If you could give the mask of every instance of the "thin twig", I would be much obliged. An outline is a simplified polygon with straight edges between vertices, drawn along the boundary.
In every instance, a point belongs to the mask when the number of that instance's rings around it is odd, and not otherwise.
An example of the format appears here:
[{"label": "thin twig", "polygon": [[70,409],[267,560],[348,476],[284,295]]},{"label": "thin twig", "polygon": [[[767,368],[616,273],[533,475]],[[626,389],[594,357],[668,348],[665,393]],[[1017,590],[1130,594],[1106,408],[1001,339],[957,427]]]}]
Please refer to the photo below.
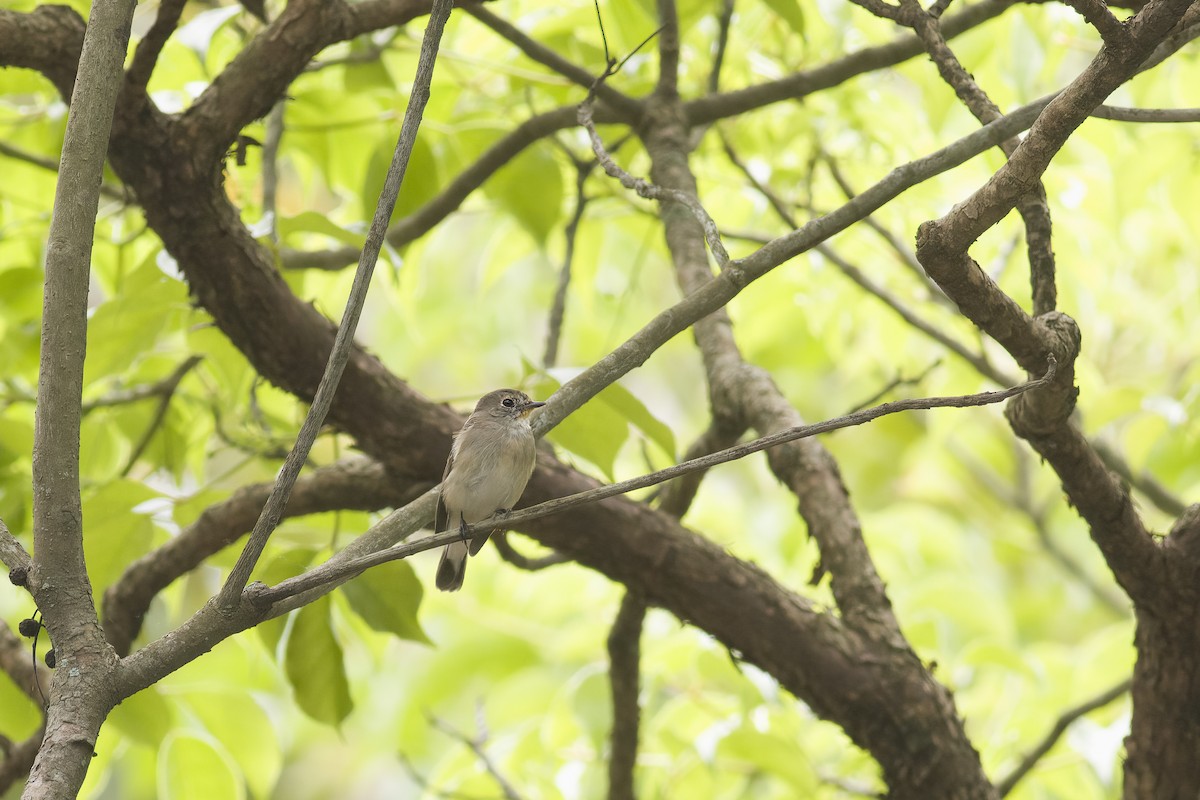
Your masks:
[{"label": "thin twig", "polygon": [[501,532],[492,538],[496,549],[503,560],[522,570],[529,571],[539,571],[563,563],[569,562],[570,558],[560,552],[554,551],[541,557],[533,558],[526,556],[515,549],[507,537],[507,532]]},{"label": "thin twig", "polygon": [[636,178],[619,167],[605,149],[593,120],[592,105],[588,100],[578,106],[577,120],[587,130],[593,151],[608,175],[616,179],[626,188],[647,199],[677,202],[689,209],[695,216],[702,226],[710,249],[722,270],[730,264],[730,258],[722,242],[715,222],[696,198],[677,190],[660,187],[643,178]]},{"label": "thin twig", "polygon": [[433,716],[428,716],[429,723],[434,727],[454,739],[469,747],[499,786],[506,800],[522,800],[521,796],[500,771],[485,749],[488,738],[485,728],[478,737],[470,737],[457,730],[443,720]]},{"label": "thin twig", "polygon": [[1102,105],[1092,112],[1092,117],[1106,120],[1141,123],[1189,123],[1200,122],[1200,108],[1156,109],[1148,109]]},{"label": "thin twig", "polygon": [[82,412],[86,414],[97,409],[133,403],[154,397],[170,397],[184,377],[203,360],[203,356],[193,355],[184,361],[169,375],[153,384],[113,392],[91,401],[85,402],[82,406]]},{"label": "thin twig", "polygon": [[[916,276],[927,289],[934,301],[944,306],[953,307],[953,303],[948,299],[940,288],[926,273],[916,258],[912,244],[903,242],[895,233],[881,223],[872,215],[868,215],[861,220],[882,239],[894,252],[905,267]],[[830,175],[838,185],[847,200],[853,200],[858,194],[844,175],[837,160],[830,153],[820,153],[820,159],[828,169]],[[819,209],[807,208],[810,213],[819,214]]]},{"label": "thin twig", "polygon": [[[58,171],[58,161],[25,151],[0,140],[0,154],[21,161],[25,162],[49,171]],[[131,197],[126,190],[103,182],[99,190],[102,196],[127,203],[131,202]]]},{"label": "thin twig", "polygon": [[915,376],[908,378],[899,373],[891,380],[866,400],[852,407],[851,412],[860,410],[878,402],[899,387],[907,385],[918,385],[935,369],[941,364],[941,359],[937,359]]},{"label": "thin twig", "polygon": [[202,360],[202,356],[192,356],[177,368],[171,376],[150,388],[155,389],[159,399],[151,419],[134,446],[120,474],[122,478],[127,476],[139,460],[157,432],[165,418],[171,402],[180,382],[187,373]]},{"label": "thin twig", "polygon": [[1028,753],[1011,773],[995,784],[999,797],[1006,797],[1018,783],[1056,743],[1070,725],[1079,718],[1112,702],[1128,692],[1132,684],[1132,679],[1127,679],[1091,699],[1062,713],[1042,741]]},{"label": "thin twig", "polygon": [[728,43],[734,9],[734,0],[722,0],[722,7],[718,19],[718,32],[712,66],[708,82],[708,89],[710,94],[716,94],[719,90],[720,74],[723,65]]},{"label": "thin twig", "polygon": [[[546,66],[580,86],[591,89],[596,78],[584,68],[569,61],[533,39],[505,20],[497,16],[482,5],[469,3],[461,6],[465,12],[516,46],[527,56],[537,62]],[[642,113],[641,102],[607,85],[595,86],[600,99],[632,123],[640,118]],[[606,62],[610,62],[607,40],[603,40]],[[603,24],[599,31],[604,36]]]},{"label": "thin twig", "polygon": [[543,359],[543,366],[548,369],[556,365],[565,311],[567,295],[570,283],[578,229],[590,199],[585,192],[586,180],[596,165],[595,161],[585,162],[572,157],[576,171],[576,192],[575,209],[571,219],[564,231],[565,241],[565,251],[557,285],[549,317],[546,347]]},{"label": "thin twig", "polygon": [[735,460],[788,442],[863,424],[878,418],[903,411],[951,407],[974,407],[993,404],[1049,384],[1054,379],[1057,363],[1052,354],[1046,353],[1048,368],[1045,376],[1008,389],[966,395],[898,400],[814,424],[797,426],[705,456],[683,462],[668,468],[635,478],[548,501],[498,518],[493,518],[453,531],[448,531],[337,563],[330,562],[272,587],[256,584],[247,590],[250,601],[262,607],[351,575],[355,575],[370,567],[489,532],[497,528],[509,528],[581,505],[655,485],[692,472]]},{"label": "thin twig", "polygon": [[342,374],[351,352],[354,334],[365,300],[371,277],[409,160],[430,91],[430,86],[441,36],[453,5],[453,0],[434,0],[424,36],[417,70],[396,148],[361,256],[344,314],[325,370],[306,419],[251,536],[220,592],[219,605],[226,612],[235,608],[271,533],[278,524],[292,487],[330,408]]}]

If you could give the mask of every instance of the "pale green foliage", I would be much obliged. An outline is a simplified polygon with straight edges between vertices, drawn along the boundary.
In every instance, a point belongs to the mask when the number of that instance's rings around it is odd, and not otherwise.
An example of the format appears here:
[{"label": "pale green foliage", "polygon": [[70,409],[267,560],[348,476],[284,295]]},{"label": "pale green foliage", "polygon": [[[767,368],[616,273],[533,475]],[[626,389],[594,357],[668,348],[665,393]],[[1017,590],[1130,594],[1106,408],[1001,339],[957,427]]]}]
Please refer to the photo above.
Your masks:
[{"label": "pale green foliage", "polygon": [[[502,563],[490,546],[473,564],[464,593],[422,595],[435,555],[370,571],[342,592],[227,643],[115,709],[99,740],[84,796],[184,798],[418,796],[415,777],[464,796],[497,796],[497,787],[465,744],[430,728],[429,715],[474,738],[486,722],[488,754],[525,798],[601,797],[610,717],[604,640],[620,594],[606,579],[571,564],[529,574]],[[993,408],[892,417],[828,437],[907,636],[953,692],[989,775],[1003,776],[1066,709],[1127,676],[1132,663],[1132,622],[1051,559],[1023,503],[1043,514],[1045,535],[1109,594],[1121,597],[1051,473],[1037,464]],[[546,140],[525,151],[427,237],[383,256],[358,339],[423,394],[468,408],[484,390],[516,383],[542,398],[679,297],[652,208],[597,172],[586,186],[592,201],[578,237],[558,370],[539,370],[576,173],[559,148]],[[1200,286],[1195,126],[1140,126],[1093,119],[1068,144],[1045,177],[1055,226],[1060,305],[1084,331],[1078,378],[1083,426],[1185,498],[1200,488],[1200,368],[1194,319]],[[81,453],[87,560],[97,597],[136,559],[243,484],[270,480],[305,411],[293,398],[256,381],[252,370],[189,298],[139,211],[103,198],[95,250],[85,400],[160,380],[193,353],[205,358],[182,382],[150,444],[123,477],[157,400],[99,408],[84,416]],[[643,798],[847,797],[839,783],[880,790],[874,763],[755,668],[739,665],[714,641],[659,611],[649,613],[643,647],[643,720],[639,783]],[[844,413],[897,377],[912,378],[939,364],[904,395],[968,393],[991,385],[813,254],[784,265],[745,290],[728,308],[745,358],[770,371],[787,398],[811,421]],[[817,156],[828,153],[857,189],[976,127],[924,57],[832,90],[719,123],[744,159],[805,218],[845,200]],[[361,243],[396,135],[415,61],[419,26],[371,37],[382,57],[304,73],[289,90],[278,202],[280,243],[299,250]],[[582,90],[527,60],[468,16],[451,19],[430,103],[395,218],[415,210],[524,117],[582,99]],[[43,250],[54,188],[53,173],[6,156],[0,195],[0,518],[28,544],[31,507],[29,479]],[[609,480],[669,465],[708,424],[704,373],[689,337],[681,336],[550,434],[564,459]],[[710,473],[685,523],[819,602],[829,603],[827,586],[806,586],[817,556],[786,492],[757,456]],[[740,2],[721,87],[758,83],[892,37],[892,27],[843,2]],[[1098,37],[1069,11],[1034,5],[953,42],[962,61],[1004,109],[1055,90],[1092,56]],[[1088,716],[1012,795],[1023,800],[1117,797],[1123,700]],[[172,111],[240,50],[256,24],[246,15],[188,5],[184,22],[222,12],[206,49],[169,41],[149,88]],[[66,109],[46,81],[25,70],[0,71],[0,139],[31,154],[57,159]],[[975,348],[976,332],[930,293],[879,237],[861,225],[832,241],[838,252],[958,341]],[[773,236],[786,230],[708,134],[692,156],[704,204],[724,229]],[[298,572],[371,524],[370,515],[352,512],[284,522],[255,577],[271,583]],[[604,60],[590,2],[559,8],[522,1],[495,10],[568,59],[599,72]],[[876,216],[903,241],[983,182],[1001,162],[994,151],[907,193]],[[168,632],[209,597],[234,556],[224,553],[156,599],[140,641]],[[1109,102],[1152,108],[1194,104],[1200,68],[1186,55],[1136,80]],[[973,255],[1023,304],[1030,290],[1015,214],[974,246]],[[705,90],[718,3],[682,3],[685,97]],[[626,54],[656,27],[652,2],[602,3],[614,55]],[[350,273],[286,273],[294,292],[336,320],[350,283]],[[246,167],[227,163],[226,186],[251,225],[261,218],[261,153],[252,147]],[[0,733],[19,741],[37,726],[36,708],[0,678]],[[636,97],[654,85],[653,45],[610,82]],[[27,596],[3,582],[0,609],[12,625],[31,611]],[[614,154],[635,175],[649,165],[634,139]],[[352,444],[326,435],[312,460],[329,464]],[[368,51],[365,40],[332,47],[323,59]],[[586,159],[579,131],[564,132],[559,142]],[[1145,502],[1140,509],[1160,529],[1166,518]],[[997,347],[984,347],[1004,370],[1017,375]],[[755,247],[730,236],[735,258]]]}]

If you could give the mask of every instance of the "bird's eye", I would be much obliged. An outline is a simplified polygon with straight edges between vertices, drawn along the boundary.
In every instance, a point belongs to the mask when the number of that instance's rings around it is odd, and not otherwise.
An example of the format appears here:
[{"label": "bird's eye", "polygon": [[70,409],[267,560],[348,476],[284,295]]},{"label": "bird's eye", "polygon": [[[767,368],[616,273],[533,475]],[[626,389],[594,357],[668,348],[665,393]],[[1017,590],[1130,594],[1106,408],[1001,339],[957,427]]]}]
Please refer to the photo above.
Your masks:
[{"label": "bird's eye", "polygon": [[510,397],[507,397],[502,400],[502,405],[508,408],[514,407],[515,403],[514,399]]}]

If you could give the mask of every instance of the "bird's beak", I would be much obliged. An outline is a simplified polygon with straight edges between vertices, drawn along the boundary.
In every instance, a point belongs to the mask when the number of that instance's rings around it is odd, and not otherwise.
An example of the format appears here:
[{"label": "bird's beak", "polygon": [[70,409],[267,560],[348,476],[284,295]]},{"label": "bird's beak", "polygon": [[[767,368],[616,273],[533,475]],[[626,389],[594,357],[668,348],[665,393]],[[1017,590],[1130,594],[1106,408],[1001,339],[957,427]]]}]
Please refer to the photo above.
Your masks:
[{"label": "bird's beak", "polygon": [[530,401],[523,405],[521,409],[521,416],[524,417],[529,415],[534,410],[546,405],[546,402],[536,401]]}]

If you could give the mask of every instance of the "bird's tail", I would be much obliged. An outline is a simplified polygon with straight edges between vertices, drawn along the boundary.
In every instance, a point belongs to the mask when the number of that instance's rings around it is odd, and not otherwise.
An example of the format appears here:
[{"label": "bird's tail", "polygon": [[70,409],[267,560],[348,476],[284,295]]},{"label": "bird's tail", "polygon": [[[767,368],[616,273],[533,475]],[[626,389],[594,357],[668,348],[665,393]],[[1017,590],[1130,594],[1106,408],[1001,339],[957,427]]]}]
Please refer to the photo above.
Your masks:
[{"label": "bird's tail", "polygon": [[438,589],[444,591],[456,591],[460,589],[463,583],[468,555],[468,545],[464,542],[453,542],[444,548],[436,573],[435,584]]}]

